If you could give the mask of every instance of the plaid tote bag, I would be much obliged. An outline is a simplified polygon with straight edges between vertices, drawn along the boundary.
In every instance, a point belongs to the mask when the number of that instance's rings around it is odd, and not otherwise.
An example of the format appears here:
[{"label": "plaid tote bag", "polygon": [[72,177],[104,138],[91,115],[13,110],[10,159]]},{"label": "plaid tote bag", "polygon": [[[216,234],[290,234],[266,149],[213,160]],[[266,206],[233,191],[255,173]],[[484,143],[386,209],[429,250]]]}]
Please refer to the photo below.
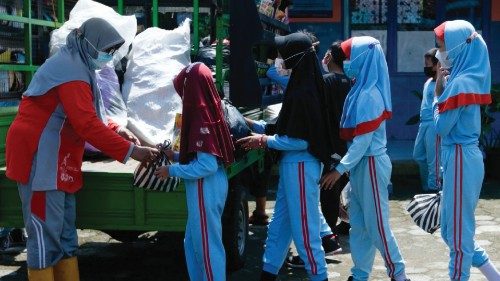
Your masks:
[{"label": "plaid tote bag", "polygon": [[415,223],[421,228],[425,231],[432,234],[438,229],[440,228],[440,212],[441,214],[440,205],[442,193],[441,191],[435,194],[419,194],[415,196],[409,203],[406,209]]},{"label": "plaid tote bag", "polygon": [[133,179],[133,185],[137,187],[152,190],[166,192],[170,192],[175,190],[179,184],[180,179],[176,177],[169,177],[164,180],[162,180],[154,175],[155,170],[159,167],[166,165],[170,165],[171,163],[164,151],[170,147],[170,141],[165,141],[164,143],[157,146],[161,153],[155,160],[151,162],[146,166],[140,164],[134,172]]}]

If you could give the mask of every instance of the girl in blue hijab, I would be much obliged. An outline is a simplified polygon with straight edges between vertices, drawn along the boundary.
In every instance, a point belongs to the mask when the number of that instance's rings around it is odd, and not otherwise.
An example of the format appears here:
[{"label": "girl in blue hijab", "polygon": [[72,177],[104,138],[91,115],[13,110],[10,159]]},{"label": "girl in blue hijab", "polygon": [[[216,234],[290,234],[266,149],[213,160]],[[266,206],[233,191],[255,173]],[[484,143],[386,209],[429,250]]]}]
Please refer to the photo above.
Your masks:
[{"label": "girl in blue hijab", "polygon": [[386,139],[385,120],[392,116],[389,76],[385,56],[378,40],[367,36],[363,37],[355,37],[343,42],[341,46],[347,60],[344,64],[345,74],[356,81],[346,97],[340,124],[340,136],[348,142],[348,151],[334,170],[323,177],[321,184],[323,188],[332,188],[336,181],[344,174],[349,171],[352,190],[349,214],[351,227],[349,239],[354,266],[351,270],[352,276],[347,280],[364,281],[369,279],[377,248],[385,261],[387,273],[391,280],[401,281],[408,280],[405,273],[405,265],[396,241],[389,225],[388,185],[390,180],[392,166],[386,151]]},{"label": "girl in blue hijab", "polygon": [[437,133],[442,137],[443,193],[441,216],[441,236],[450,249],[449,276],[451,280],[469,280],[471,266],[478,267],[489,281],[500,280],[500,275],[489,259],[485,251],[474,241],[475,229],[475,219],[474,215],[481,190],[484,173],[483,157],[478,145],[478,140],[481,131],[480,112],[480,105],[486,105],[491,103],[491,71],[487,47],[483,39],[469,22],[461,20],[446,21],[435,29],[436,39],[439,49],[436,55],[440,62],[433,105],[434,117]]}]

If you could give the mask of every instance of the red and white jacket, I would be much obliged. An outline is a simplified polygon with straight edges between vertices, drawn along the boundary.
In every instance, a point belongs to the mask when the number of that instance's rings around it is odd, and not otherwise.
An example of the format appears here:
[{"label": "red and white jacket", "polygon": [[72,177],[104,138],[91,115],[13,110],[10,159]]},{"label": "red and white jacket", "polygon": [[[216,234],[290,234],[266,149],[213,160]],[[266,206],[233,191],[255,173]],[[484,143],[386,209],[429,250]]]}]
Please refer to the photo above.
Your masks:
[{"label": "red and white jacket", "polygon": [[85,140],[109,156],[120,162],[126,162],[132,151],[134,145],[117,134],[118,126],[110,120],[107,126],[97,117],[93,102],[93,97],[90,85],[82,81],[72,81],[53,88],[44,95],[35,97],[24,97],[21,102],[17,116],[11,125],[7,134],[6,147],[6,161],[7,167],[6,176],[15,181],[25,184],[30,183],[34,191],[57,190],[73,193],[79,190],[83,185],[81,169]]}]

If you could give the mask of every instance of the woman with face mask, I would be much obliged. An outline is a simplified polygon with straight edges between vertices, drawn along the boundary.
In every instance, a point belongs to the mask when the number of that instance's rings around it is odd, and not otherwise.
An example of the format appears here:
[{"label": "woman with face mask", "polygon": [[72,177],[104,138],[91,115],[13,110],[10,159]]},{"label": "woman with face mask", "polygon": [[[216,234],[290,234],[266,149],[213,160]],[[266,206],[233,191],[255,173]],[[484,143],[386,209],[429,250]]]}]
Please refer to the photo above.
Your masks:
[{"label": "woman with face mask", "polygon": [[[332,147],[328,130],[328,120],[323,89],[323,82],[319,64],[311,40],[306,34],[298,32],[285,36],[280,36],[275,39],[278,50],[284,61],[284,67],[293,70],[284,97],[283,105],[280,111],[276,125],[276,135],[256,135],[241,139],[237,142],[244,148],[251,149],[267,147],[281,151],[280,164],[280,176],[277,196],[273,217],[270,223],[263,261],[263,272],[261,276],[261,281],[275,280],[280,269],[288,253],[289,245],[293,239],[301,258],[305,263],[305,267],[312,281],[322,281],[327,280],[327,269],[325,259],[325,254],[322,248],[320,214],[318,207],[319,201],[319,192],[318,183],[321,173],[322,163],[329,166]],[[259,123],[263,128],[265,124]]]},{"label": "woman with face mask", "polygon": [[72,281],[79,280],[78,266],[75,254],[78,247],[78,240],[75,224],[75,193],[83,186],[81,169],[85,140],[115,160],[125,163],[130,157],[142,161],[152,160],[159,152],[155,149],[137,146],[117,134],[118,126],[105,118],[102,100],[95,78],[95,70],[112,60],[114,51],[125,42],[113,27],[103,19],[92,18],[83,23],[81,27],[72,31],[67,38],[67,44],[38,69],[23,97],[16,117],[8,131],[6,143],[6,176],[18,183],[25,226],[28,235],[27,252],[28,280],[33,281]]},{"label": "woman with face mask", "polygon": [[392,113],[389,78],[387,66],[383,51],[378,40],[367,36],[362,37],[355,37],[343,42],[341,46],[347,58],[344,67],[349,77],[355,79],[355,83],[351,89],[344,104],[340,125],[340,136],[348,142],[348,151],[334,170],[322,178],[321,182],[322,188],[331,188],[343,174],[350,171],[351,193],[349,215],[351,227],[349,239],[354,266],[351,270],[352,276],[347,280],[362,281],[368,280],[374,261],[376,249],[379,250],[385,262],[387,273],[391,280],[399,281],[408,280],[405,273],[405,265],[395,238],[389,226],[389,212],[388,191],[387,187],[390,180],[392,166],[386,151],[386,138],[385,121],[391,117]]},{"label": "woman with face mask", "polygon": [[450,249],[449,276],[451,280],[469,280],[471,266],[478,267],[489,281],[500,280],[500,274],[491,262],[485,250],[478,245],[474,239],[475,231],[475,211],[480,194],[484,175],[484,168],[483,157],[477,143],[481,132],[481,120],[480,105],[485,105],[491,103],[491,71],[487,47],[483,39],[469,22],[461,20],[446,21],[435,29],[436,39],[439,49],[436,55],[442,67],[438,72],[433,109],[436,129],[442,140],[443,190],[441,208],[441,236]]},{"label": "woman with face mask", "polygon": [[413,154],[415,161],[419,164],[422,187],[424,191],[436,191],[440,190],[441,186],[440,174],[441,170],[439,158],[440,156],[440,138],[435,129],[433,118],[432,104],[434,99],[434,94],[438,60],[435,56],[438,48],[433,48],[426,53],[424,57],[425,66],[423,71],[428,78],[424,85],[422,96],[422,100],[420,112],[420,121],[418,133],[416,137]]}]

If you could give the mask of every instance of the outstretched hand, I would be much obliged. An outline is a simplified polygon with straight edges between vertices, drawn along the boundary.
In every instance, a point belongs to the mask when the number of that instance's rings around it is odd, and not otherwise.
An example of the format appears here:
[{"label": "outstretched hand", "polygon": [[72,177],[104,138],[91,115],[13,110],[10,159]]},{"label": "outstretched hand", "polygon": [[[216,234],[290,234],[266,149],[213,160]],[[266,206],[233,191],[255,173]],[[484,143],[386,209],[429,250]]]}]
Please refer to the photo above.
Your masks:
[{"label": "outstretched hand", "polygon": [[321,178],[320,183],[321,188],[326,189],[324,190],[332,189],[341,176],[341,175],[337,170],[333,170],[328,173]]},{"label": "outstretched hand", "polygon": [[158,157],[159,153],[158,149],[154,148],[146,147],[138,145],[136,145],[133,149],[131,156],[134,159],[141,162],[143,164],[149,163],[150,162],[154,160]]},{"label": "outstretched hand", "polygon": [[248,151],[248,150],[261,148],[265,148],[267,144],[267,136],[265,135],[253,134],[253,135],[239,139],[236,143],[237,145],[241,145],[242,148]]}]

